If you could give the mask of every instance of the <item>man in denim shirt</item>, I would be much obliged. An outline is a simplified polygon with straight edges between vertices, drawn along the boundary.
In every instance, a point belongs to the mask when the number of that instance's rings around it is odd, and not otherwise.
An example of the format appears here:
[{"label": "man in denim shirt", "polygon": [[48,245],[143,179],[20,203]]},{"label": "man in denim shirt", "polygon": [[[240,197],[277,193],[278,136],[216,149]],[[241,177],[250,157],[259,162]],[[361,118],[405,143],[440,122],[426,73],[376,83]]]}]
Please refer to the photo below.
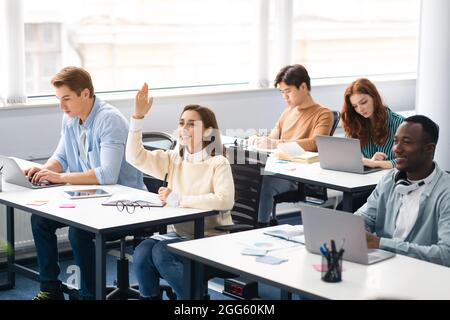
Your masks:
[{"label": "man in denim shirt", "polygon": [[[54,183],[84,184],[89,185],[95,184],[102,185],[120,184],[139,189],[145,189],[142,173],[133,167],[125,161],[125,148],[128,131],[128,124],[125,118],[117,109],[95,96],[92,81],[88,72],[81,68],[73,67],[65,67],[51,80],[56,92],[56,96],[60,102],[60,107],[64,113],[62,124],[61,138],[53,155],[42,168],[30,168],[25,172],[34,184],[45,180]],[[55,299],[64,299],[61,287],[61,282],[58,278],[59,273],[57,241],[55,230],[66,225],[32,214],[31,220],[32,228],[36,249],[41,283],[39,292],[34,299],[40,300]],[[86,299],[94,298],[95,286],[95,265],[93,264],[95,253],[92,234],[75,228],[69,227],[69,238],[73,249],[75,260],[81,271],[81,284],[80,297]]]},{"label": "man in denim shirt", "polygon": [[440,169],[433,159],[438,138],[439,128],[433,121],[424,116],[418,115],[407,118],[398,128],[395,135],[393,149],[397,167],[384,176],[365,204],[355,214],[360,215],[364,218],[367,231],[368,248],[378,248],[394,252],[438,264],[450,266],[450,175]]}]

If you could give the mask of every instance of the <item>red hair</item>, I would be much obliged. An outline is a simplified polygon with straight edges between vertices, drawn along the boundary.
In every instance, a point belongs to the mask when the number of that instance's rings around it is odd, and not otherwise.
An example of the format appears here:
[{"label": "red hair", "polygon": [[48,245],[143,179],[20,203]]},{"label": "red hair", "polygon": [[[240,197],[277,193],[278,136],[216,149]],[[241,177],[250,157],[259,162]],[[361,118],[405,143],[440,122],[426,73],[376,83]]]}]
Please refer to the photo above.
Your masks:
[{"label": "red hair", "polygon": [[[361,78],[351,83],[345,91],[344,98],[344,103],[342,108],[341,117],[342,122],[345,132],[348,137],[360,139],[362,147],[371,141],[381,145],[385,143],[388,135],[387,112],[380,95],[374,84],[369,79]],[[354,94],[367,94],[372,98],[374,107],[373,114],[374,120],[373,122],[357,113],[350,100],[350,97]]]}]

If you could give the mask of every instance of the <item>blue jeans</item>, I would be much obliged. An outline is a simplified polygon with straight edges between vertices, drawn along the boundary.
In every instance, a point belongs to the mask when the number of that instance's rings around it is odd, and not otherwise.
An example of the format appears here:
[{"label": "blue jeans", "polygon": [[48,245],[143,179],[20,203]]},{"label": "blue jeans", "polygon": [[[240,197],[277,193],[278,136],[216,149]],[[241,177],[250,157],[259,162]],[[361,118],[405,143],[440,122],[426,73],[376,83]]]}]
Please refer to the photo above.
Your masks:
[{"label": "blue jeans", "polygon": [[259,207],[258,214],[258,222],[263,223],[269,223],[271,213],[273,208],[274,200],[274,196],[288,191],[293,191],[298,190],[298,183],[289,180],[273,177],[275,176],[265,175],[263,179],[261,190]]},{"label": "blue jeans", "polygon": [[181,260],[167,249],[167,244],[185,241],[179,237],[178,239],[159,241],[152,239],[147,239],[140,243],[136,248],[133,255],[133,268],[139,284],[139,290],[142,297],[148,298],[154,296],[159,295],[159,277],[164,278],[173,289],[178,297],[183,297],[183,264]]},{"label": "blue jeans", "polygon": [[[32,214],[31,219],[31,223],[36,249],[39,272],[40,286],[40,290],[45,291],[57,290],[61,289],[61,282],[58,278],[60,272],[58,255],[57,240],[55,233],[58,228],[67,227],[64,224]],[[81,299],[94,299],[95,295],[95,246],[93,240],[94,234],[75,228],[69,227],[69,238],[73,251],[75,263],[79,266],[81,274],[79,295]],[[124,235],[112,235],[109,240],[117,239]]]}]

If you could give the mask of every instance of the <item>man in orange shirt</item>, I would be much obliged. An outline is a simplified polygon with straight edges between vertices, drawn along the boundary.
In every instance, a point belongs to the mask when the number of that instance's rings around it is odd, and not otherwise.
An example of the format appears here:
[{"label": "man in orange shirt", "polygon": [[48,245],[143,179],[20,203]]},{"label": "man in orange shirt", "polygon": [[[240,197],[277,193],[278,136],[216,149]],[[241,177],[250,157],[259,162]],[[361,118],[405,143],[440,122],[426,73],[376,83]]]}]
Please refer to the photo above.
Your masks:
[{"label": "man in orange shirt", "polygon": [[[286,142],[295,141],[306,151],[317,151],[317,146],[315,140],[315,135],[329,135],[333,124],[333,115],[330,110],[316,103],[313,99],[310,93],[311,89],[310,78],[306,69],[301,65],[296,64],[282,68],[276,77],[274,84],[279,89],[288,105],[286,109],[281,115],[268,137],[261,137],[253,136],[249,138],[249,144],[268,149],[276,148],[279,143]],[[261,191],[261,198],[258,217],[258,222],[264,225],[268,224],[273,204],[273,197],[278,194],[293,190],[297,190],[298,186],[295,182],[269,176],[265,176],[263,180],[263,185]]]}]

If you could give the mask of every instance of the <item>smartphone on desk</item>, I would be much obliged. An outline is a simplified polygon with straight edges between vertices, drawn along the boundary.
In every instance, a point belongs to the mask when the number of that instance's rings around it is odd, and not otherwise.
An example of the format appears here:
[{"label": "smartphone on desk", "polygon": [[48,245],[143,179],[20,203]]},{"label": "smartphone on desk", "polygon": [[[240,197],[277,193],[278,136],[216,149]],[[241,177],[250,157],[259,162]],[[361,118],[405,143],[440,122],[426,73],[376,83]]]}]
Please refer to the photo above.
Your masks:
[{"label": "smartphone on desk", "polygon": [[95,188],[92,189],[74,190],[64,191],[65,196],[66,196],[71,199],[96,198],[101,197],[108,197],[113,195],[103,189]]}]

